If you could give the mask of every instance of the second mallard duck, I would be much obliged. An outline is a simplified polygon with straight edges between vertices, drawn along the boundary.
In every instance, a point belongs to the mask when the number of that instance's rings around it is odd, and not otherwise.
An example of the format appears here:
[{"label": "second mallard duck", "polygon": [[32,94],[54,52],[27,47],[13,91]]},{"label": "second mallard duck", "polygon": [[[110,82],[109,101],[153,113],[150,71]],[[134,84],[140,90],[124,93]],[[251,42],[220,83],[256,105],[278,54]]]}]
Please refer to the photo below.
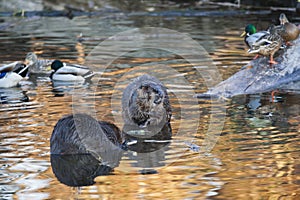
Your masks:
[{"label": "second mallard duck", "polygon": [[50,77],[53,81],[72,82],[80,82],[82,83],[86,81],[90,81],[91,79],[95,74],[95,73],[88,68],[88,67],[75,64],[71,64],[63,63],[62,61],[58,60],[54,60],[51,65],[51,68],[53,71]]},{"label": "second mallard duck", "polygon": [[251,48],[248,51],[248,53],[253,54],[259,54],[265,56],[270,56],[270,60],[269,63],[273,64],[277,64],[276,60],[275,62],[274,59],[274,55],[281,47],[283,43],[283,40],[279,33],[279,29],[277,28],[273,25],[268,30],[268,32],[270,33],[266,34],[253,43]]},{"label": "second mallard duck", "polygon": [[49,72],[48,68],[51,64],[53,61],[54,60],[50,60],[38,59],[38,58],[36,54],[32,52],[29,52],[26,56],[24,64],[29,67],[28,68],[29,74],[45,74],[49,75],[50,72]]},{"label": "second mallard duck", "polygon": [[294,24],[289,22],[289,21],[284,13],[281,13],[280,18],[279,16],[280,24],[282,25],[278,26],[279,32],[280,35],[287,44],[291,44],[288,42],[295,40],[299,37],[300,31],[300,29]]}]

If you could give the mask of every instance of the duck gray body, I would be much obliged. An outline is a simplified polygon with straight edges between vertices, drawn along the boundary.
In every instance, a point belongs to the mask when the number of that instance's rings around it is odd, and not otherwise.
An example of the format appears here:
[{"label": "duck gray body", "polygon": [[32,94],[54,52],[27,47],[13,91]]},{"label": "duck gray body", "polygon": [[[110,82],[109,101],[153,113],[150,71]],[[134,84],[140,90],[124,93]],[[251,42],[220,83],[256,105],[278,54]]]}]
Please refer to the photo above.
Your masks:
[{"label": "duck gray body", "polygon": [[95,75],[93,71],[91,71],[88,67],[80,65],[74,64],[64,63],[59,60],[54,60],[51,65],[51,68],[53,71],[50,77],[53,81],[68,82],[76,82],[83,83],[86,81],[90,81],[93,76]]},{"label": "duck gray body", "polygon": [[38,59],[38,57],[35,53],[31,52],[30,52],[26,55],[25,60],[25,62],[24,63],[29,66],[29,74],[45,74],[49,75],[50,73],[50,71],[48,69],[50,66],[52,62],[52,60],[44,60]]},{"label": "duck gray body", "polygon": [[267,31],[261,31],[259,32],[258,32],[248,36],[249,37],[245,37],[245,41],[249,48],[252,48],[255,43],[260,40],[267,35],[271,34]]}]

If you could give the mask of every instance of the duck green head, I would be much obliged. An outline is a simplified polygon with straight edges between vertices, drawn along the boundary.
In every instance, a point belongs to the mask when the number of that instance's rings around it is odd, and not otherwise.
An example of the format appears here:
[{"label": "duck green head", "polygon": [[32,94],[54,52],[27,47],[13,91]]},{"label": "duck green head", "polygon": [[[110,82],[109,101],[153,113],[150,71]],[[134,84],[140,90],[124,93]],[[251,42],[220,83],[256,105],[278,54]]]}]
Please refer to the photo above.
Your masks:
[{"label": "duck green head", "polygon": [[51,70],[52,68],[55,72],[56,71],[62,67],[63,67],[63,63],[59,60],[54,60],[51,65]]},{"label": "duck green head", "polygon": [[241,34],[241,37],[244,37],[246,35],[251,35],[257,32],[257,31],[254,25],[253,24],[249,24],[245,27],[245,31]]}]

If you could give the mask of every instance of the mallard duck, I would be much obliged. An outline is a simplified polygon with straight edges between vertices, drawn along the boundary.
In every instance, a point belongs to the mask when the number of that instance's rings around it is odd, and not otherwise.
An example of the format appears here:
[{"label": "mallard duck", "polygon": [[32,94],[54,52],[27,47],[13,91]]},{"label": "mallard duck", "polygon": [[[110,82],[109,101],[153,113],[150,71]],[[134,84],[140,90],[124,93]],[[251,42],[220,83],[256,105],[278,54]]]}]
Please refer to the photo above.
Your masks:
[{"label": "mallard duck", "polygon": [[[252,45],[262,38],[263,37],[269,34],[269,32],[267,31],[261,31],[257,32],[256,27],[252,24],[248,24],[245,28],[244,32],[241,35],[241,37],[244,37],[244,41],[249,48],[252,48]],[[253,58],[255,59],[259,56],[258,54]]]},{"label": "mallard duck", "polygon": [[283,43],[283,39],[282,38],[279,34],[279,30],[273,25],[267,30],[269,30],[269,34],[267,34],[262,37],[252,44],[252,46],[248,51],[248,53],[253,54],[259,54],[265,56],[270,56],[270,60],[269,63],[273,64],[277,64],[277,63],[273,58],[274,54],[280,49]]},{"label": "mallard duck", "polygon": [[244,32],[241,35],[241,37],[244,37],[244,40],[246,44],[249,48],[252,48],[253,43],[257,42],[260,39],[266,35],[270,34],[269,33],[268,31],[261,31],[257,32],[256,27],[252,24],[248,24],[245,28]]},{"label": "mallard duck", "polygon": [[75,64],[70,64],[64,63],[59,60],[54,60],[51,65],[51,68],[53,71],[50,77],[53,81],[72,82],[81,82],[90,81],[93,76],[95,75],[93,71],[91,71],[88,67]]},{"label": "mallard duck", "polygon": [[17,61],[0,67],[0,88],[8,88],[17,86],[21,80],[25,77],[28,71],[28,66],[25,65]]},{"label": "mallard duck", "polygon": [[285,14],[283,13],[281,13],[279,18],[280,22],[279,31],[278,33],[287,44],[291,44],[289,42],[294,40],[298,38],[300,33],[300,29],[294,24],[289,22]]},{"label": "mallard duck", "polygon": [[24,64],[29,66],[29,73],[35,73],[35,74],[39,73],[44,73],[48,74],[50,73],[48,69],[51,64],[54,61],[52,60],[42,60],[38,59],[37,55],[35,53],[31,52],[29,52],[26,56]]}]

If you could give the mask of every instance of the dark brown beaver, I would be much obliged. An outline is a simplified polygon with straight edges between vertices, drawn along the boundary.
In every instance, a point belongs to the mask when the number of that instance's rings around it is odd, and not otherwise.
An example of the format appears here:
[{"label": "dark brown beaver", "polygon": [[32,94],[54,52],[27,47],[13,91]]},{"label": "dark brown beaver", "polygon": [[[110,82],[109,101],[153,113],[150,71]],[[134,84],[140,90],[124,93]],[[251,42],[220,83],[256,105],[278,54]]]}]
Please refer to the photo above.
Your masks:
[{"label": "dark brown beaver", "polygon": [[59,120],[55,126],[50,139],[50,150],[51,154],[87,154],[91,153],[99,157],[106,151],[112,152],[115,150],[119,151],[119,147],[121,146],[122,140],[121,132],[115,125],[108,122],[95,120],[94,118],[88,115],[84,114],[77,114],[73,115],[69,115]]},{"label": "dark brown beaver", "polygon": [[171,114],[171,108],[167,91],[164,85],[157,79],[149,75],[142,75],[132,81],[126,88],[123,93],[122,102],[123,120],[126,125],[136,125],[142,128],[150,126],[156,126],[160,124],[165,124],[170,122]]}]

